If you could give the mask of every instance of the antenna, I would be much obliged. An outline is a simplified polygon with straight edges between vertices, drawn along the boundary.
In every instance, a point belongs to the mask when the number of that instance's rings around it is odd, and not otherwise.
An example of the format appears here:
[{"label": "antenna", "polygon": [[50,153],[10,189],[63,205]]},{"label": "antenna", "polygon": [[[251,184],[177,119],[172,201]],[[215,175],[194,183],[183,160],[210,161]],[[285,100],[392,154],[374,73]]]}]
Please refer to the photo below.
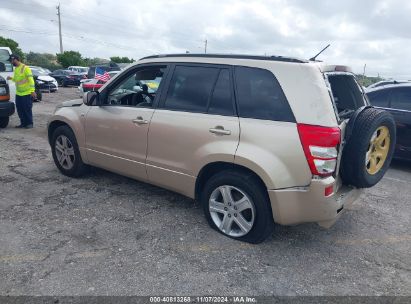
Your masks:
[{"label": "antenna", "polygon": [[312,61],[316,61],[316,58],[327,49],[330,45],[329,43],[325,48],[324,48],[317,54],[313,57],[308,60]]}]

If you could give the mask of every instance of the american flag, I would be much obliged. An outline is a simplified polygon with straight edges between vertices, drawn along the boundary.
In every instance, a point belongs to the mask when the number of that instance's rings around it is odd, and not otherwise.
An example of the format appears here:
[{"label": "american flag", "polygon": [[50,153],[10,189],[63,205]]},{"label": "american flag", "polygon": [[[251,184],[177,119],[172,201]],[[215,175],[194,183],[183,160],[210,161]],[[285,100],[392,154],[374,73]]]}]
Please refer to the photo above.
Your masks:
[{"label": "american flag", "polygon": [[95,79],[102,80],[100,81],[107,82],[110,78],[110,76],[108,72],[99,67],[96,67],[95,72]]}]

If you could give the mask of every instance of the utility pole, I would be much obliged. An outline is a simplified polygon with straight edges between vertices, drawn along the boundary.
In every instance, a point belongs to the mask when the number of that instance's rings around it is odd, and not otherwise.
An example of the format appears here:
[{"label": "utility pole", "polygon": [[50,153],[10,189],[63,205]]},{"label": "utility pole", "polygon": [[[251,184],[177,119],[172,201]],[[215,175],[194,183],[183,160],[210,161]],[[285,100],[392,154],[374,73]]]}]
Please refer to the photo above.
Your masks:
[{"label": "utility pole", "polygon": [[206,55],[207,51],[207,39],[204,41],[205,45],[205,49],[204,50]]},{"label": "utility pole", "polygon": [[60,2],[59,5],[56,7],[57,11],[58,20],[59,28],[59,33],[60,49],[60,53],[63,53],[62,35],[61,24],[61,17],[60,6]]}]

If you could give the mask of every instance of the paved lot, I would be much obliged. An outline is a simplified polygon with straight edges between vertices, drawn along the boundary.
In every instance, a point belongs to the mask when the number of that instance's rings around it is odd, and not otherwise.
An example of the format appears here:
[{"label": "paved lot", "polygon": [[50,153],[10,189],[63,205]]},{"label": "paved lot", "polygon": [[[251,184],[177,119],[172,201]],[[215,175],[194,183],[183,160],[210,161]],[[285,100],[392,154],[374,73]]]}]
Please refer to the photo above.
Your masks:
[{"label": "paved lot", "polygon": [[314,224],[309,224],[290,227],[279,227],[269,240],[259,245],[250,245],[227,239],[209,228],[198,203],[174,193],[97,169],[83,179],[70,179],[60,174],[54,165],[46,138],[46,121],[59,101],[77,97],[75,88],[62,88],[59,93],[44,94],[44,102],[34,105],[35,128],[31,130],[14,129],[18,119],[14,116],[10,127],[0,132],[0,295],[177,295],[187,294],[246,295],[411,295],[411,163],[395,162],[385,178],[375,187],[368,190],[342,217],[332,229],[326,230]]}]

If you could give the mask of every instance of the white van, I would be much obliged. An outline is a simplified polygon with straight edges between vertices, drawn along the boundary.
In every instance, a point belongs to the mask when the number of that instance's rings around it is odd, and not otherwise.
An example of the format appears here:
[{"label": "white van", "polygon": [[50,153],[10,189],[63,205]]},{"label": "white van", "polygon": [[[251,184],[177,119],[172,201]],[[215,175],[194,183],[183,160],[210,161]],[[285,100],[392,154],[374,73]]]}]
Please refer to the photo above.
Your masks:
[{"label": "white van", "polygon": [[[9,57],[12,53],[10,48],[8,47],[1,47],[0,45],[0,62],[4,63],[6,67],[6,71],[4,72],[0,72],[0,76],[2,76],[5,80],[9,76],[13,76],[13,68],[12,64],[8,61]],[[10,91],[10,97],[13,102],[15,99],[15,85],[13,81],[7,81],[9,85]]]}]

